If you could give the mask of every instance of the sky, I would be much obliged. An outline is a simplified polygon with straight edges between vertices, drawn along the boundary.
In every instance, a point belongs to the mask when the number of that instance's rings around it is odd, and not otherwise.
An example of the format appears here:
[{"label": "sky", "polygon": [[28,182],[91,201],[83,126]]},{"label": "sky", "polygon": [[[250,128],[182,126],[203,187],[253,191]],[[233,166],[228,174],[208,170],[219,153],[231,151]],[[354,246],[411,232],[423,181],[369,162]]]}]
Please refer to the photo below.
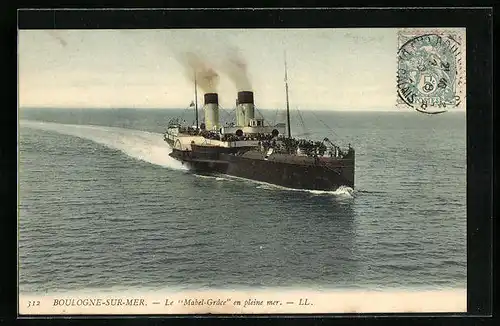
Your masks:
[{"label": "sky", "polygon": [[[237,93],[241,87],[231,79],[231,66],[235,57],[245,66],[248,85],[254,93],[256,107],[264,109],[284,108],[285,104],[284,75],[284,52],[287,59],[290,107],[305,110],[401,110],[396,108],[397,44],[397,28],[351,29],[194,29],[174,30],[19,30],[18,46],[19,107],[102,108],[186,108],[194,98],[194,84],[185,62],[193,52],[200,64],[215,71],[217,83],[213,85],[219,95],[219,103],[224,108],[234,108]],[[204,90],[198,87],[198,103],[202,106]]]}]

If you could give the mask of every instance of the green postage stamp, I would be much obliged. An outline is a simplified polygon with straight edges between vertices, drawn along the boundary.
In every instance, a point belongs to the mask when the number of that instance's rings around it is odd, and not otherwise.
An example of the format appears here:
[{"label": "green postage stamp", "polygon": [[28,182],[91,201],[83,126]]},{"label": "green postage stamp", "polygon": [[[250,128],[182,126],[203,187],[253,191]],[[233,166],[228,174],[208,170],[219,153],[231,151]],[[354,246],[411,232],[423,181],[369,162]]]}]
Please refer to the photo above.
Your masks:
[{"label": "green postage stamp", "polygon": [[402,29],[398,31],[398,60],[397,81],[398,105],[407,106],[420,110],[444,110],[465,105],[466,66],[465,61],[465,29],[461,28],[453,29]]}]

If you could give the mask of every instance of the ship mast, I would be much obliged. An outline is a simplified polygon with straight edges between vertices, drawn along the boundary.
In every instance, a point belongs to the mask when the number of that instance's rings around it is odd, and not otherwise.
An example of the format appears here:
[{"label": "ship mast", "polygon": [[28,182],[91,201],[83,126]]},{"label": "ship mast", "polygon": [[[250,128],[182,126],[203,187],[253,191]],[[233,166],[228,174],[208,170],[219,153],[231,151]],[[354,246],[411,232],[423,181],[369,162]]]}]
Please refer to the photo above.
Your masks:
[{"label": "ship mast", "polygon": [[287,122],[287,130],[288,138],[291,138],[290,118],[289,101],[288,92],[287,73],[286,53],[286,50],[284,53],[284,60],[285,76],[284,81],[285,81],[286,101]]},{"label": "ship mast", "polygon": [[195,115],[196,127],[198,130],[199,126],[198,115],[197,96],[197,87],[196,70],[194,73],[194,82],[195,100]]}]

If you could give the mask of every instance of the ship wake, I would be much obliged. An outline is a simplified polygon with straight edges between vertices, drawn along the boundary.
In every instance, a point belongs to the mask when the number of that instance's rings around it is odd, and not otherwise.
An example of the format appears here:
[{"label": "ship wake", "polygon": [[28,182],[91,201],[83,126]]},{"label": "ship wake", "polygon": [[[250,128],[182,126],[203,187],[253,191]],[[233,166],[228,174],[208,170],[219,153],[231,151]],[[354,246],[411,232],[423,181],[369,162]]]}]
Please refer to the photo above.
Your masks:
[{"label": "ship wake", "polygon": [[218,181],[231,181],[230,179],[226,178],[221,175],[211,175],[203,174],[193,173],[194,176],[198,178],[207,179],[212,179]]},{"label": "ship wake", "polygon": [[289,188],[271,184],[265,184],[257,187],[263,189],[275,190],[275,189],[288,191],[292,191],[305,192],[314,195],[322,195],[339,197],[348,198],[354,198],[354,189],[350,187],[346,186],[341,186],[335,190],[319,190],[299,189]]},{"label": "ship wake", "polygon": [[46,131],[50,131],[65,135],[73,136],[89,140],[113,149],[119,150],[130,157],[159,166],[177,170],[188,170],[182,164],[168,155],[172,150],[167,143],[162,140],[162,134],[137,130],[105,126],[64,124],[24,120],[20,120],[20,126]]},{"label": "ship wake", "polygon": [[326,195],[345,198],[354,198],[355,192],[353,188],[346,186],[341,186],[335,190],[327,191],[320,190],[298,189],[285,187],[265,182],[233,176],[228,175],[224,175],[224,177],[234,179],[238,179],[238,180],[250,182],[258,184],[257,188],[261,189],[272,190],[291,191],[304,192],[315,195]]}]

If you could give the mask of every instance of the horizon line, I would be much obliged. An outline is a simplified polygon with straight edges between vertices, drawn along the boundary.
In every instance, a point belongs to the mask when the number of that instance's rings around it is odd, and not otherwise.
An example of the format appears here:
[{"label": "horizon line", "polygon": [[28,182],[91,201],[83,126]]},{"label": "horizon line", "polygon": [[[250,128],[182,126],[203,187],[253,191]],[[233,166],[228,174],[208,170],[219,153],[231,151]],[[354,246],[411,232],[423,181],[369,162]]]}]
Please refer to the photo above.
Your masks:
[{"label": "horizon line", "polygon": [[[18,110],[42,110],[46,109],[69,110],[189,110],[192,108],[186,107],[129,107],[76,107],[44,106],[26,106],[22,107],[18,107]],[[407,107],[409,108],[376,109],[340,109],[336,108],[326,109],[322,108],[314,109],[307,108],[303,109],[298,108],[289,110],[293,111],[297,110],[302,111],[323,111],[346,112],[387,112],[402,113],[416,111],[416,109]],[[256,108],[254,109],[269,111],[281,110],[286,111],[286,108]],[[466,109],[458,109],[454,108],[447,111],[448,112],[466,112]],[[220,108],[224,110],[232,110],[236,109],[232,107],[230,108]],[[201,110],[204,108],[200,107],[197,109]]]}]

